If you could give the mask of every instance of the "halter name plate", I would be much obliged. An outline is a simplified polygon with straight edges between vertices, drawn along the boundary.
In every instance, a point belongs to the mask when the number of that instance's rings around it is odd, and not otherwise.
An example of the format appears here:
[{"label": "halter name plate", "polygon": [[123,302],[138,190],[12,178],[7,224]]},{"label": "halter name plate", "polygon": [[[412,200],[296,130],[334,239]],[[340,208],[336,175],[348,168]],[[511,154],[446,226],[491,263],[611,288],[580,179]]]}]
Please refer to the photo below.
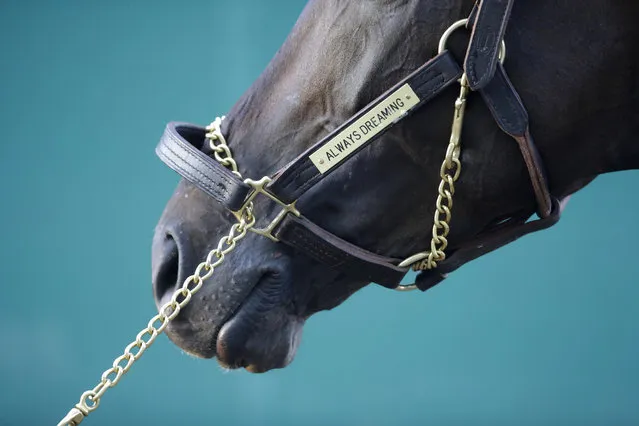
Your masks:
[{"label": "halter name plate", "polygon": [[407,82],[406,83],[376,104],[343,130],[310,155],[309,158],[322,174],[334,167],[340,163],[386,128],[398,120],[421,101]]}]

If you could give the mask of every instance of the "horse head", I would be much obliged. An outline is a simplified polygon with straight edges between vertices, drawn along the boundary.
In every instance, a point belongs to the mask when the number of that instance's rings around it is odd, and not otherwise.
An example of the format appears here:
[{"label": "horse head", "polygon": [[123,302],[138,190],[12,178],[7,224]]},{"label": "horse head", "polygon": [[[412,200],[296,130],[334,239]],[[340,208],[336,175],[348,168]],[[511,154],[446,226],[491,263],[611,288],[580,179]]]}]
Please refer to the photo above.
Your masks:
[{"label": "horse head", "polygon": [[[209,128],[209,139],[225,139],[240,176],[257,180],[264,176],[273,176],[270,188],[284,188],[282,173],[294,160],[412,73],[437,54],[439,37],[452,23],[472,15],[478,23],[485,3],[507,8],[505,70],[526,107],[530,130],[536,140],[535,161],[522,155],[522,146],[503,130],[485,96],[469,91],[463,127],[461,161],[463,170],[455,184],[454,207],[446,249],[452,253],[447,273],[464,263],[453,260],[471,246],[474,251],[484,245],[477,236],[497,232],[513,220],[519,230],[533,212],[556,217],[556,205],[544,205],[536,179],[558,200],[576,192],[601,173],[634,168],[639,164],[639,144],[629,143],[637,132],[637,28],[634,21],[639,5],[591,0],[577,4],[553,1],[515,2],[483,0],[478,12],[472,1],[402,0],[310,1],[284,43],[263,73],[231,109],[225,119]],[[338,251],[305,241],[325,231],[334,237],[333,245],[359,248],[371,264],[406,258],[430,247],[442,160],[447,154],[459,76],[452,74],[421,107],[402,119],[288,201],[279,203],[262,196],[254,199],[254,216],[274,218],[283,203],[292,222],[299,211],[309,223],[297,242],[312,248],[305,251],[250,231],[166,328],[169,338],[188,353],[202,357],[216,357],[222,365],[257,372],[284,367],[293,360],[305,320],[318,311],[331,309],[374,280]],[[153,288],[158,307],[166,303],[237,220],[236,215],[212,198],[211,193],[243,206],[245,199],[231,200],[232,172],[211,171],[227,179],[204,189],[187,179],[180,182],[157,225],[153,245]],[[462,70],[471,34],[463,29],[451,35],[447,46],[452,64]],[[188,153],[191,162],[217,161],[208,139],[185,127],[186,137],[204,158]],[[531,164],[544,163],[543,176],[534,177]],[[395,277],[407,271],[397,263],[387,268]],[[307,168],[297,171],[291,182],[314,167],[305,159]],[[504,237],[497,245],[504,244],[520,234]],[[354,142],[355,133],[341,136]],[[492,44],[488,37],[480,47]]]}]

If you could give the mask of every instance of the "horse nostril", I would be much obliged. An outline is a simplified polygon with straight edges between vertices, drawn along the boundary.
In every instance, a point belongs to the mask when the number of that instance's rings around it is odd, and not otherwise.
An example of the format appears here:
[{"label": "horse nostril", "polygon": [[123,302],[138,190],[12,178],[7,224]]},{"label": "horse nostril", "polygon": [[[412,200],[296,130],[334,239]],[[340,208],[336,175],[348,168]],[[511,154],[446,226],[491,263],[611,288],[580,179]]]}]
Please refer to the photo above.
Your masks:
[{"label": "horse nostril", "polygon": [[179,250],[177,243],[171,234],[167,232],[164,236],[159,238],[154,242],[153,253],[153,280],[154,296],[159,305],[164,299],[167,294],[172,294],[178,284],[179,265],[180,261]]}]

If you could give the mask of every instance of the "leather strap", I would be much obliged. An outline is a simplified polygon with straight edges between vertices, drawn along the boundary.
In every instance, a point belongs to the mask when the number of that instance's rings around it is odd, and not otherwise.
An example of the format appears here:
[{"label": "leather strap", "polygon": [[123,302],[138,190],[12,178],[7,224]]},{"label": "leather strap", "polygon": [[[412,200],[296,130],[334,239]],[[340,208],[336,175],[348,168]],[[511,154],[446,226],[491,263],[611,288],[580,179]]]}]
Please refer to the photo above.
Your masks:
[{"label": "leather strap", "polygon": [[528,114],[519,96],[507,75],[503,66],[499,63],[493,78],[484,88],[479,91],[487,105],[499,127],[506,133],[513,137],[518,136],[523,136],[528,129],[529,121]]},{"label": "leather strap", "polygon": [[564,205],[559,199],[553,198],[551,212],[546,217],[527,222],[525,217],[512,223],[510,222],[502,226],[490,228],[451,253],[443,262],[439,263],[437,268],[420,272],[416,279],[416,285],[420,290],[425,291],[431,288],[445,279],[449,273],[454,271],[463,265],[477,258],[500,248],[526,235],[551,227],[559,221]]},{"label": "leather strap", "polygon": [[[340,238],[321,228],[306,218],[287,214],[274,232],[274,236],[284,243],[327,265],[344,273],[374,282],[389,288],[395,288],[409,269],[396,267],[401,260],[378,255],[360,248]],[[197,148],[204,145],[206,132],[204,128],[184,123],[169,123],[156,149],[157,154],[166,164],[193,184],[230,210],[237,210],[241,207],[251,188],[225,168]]]},{"label": "leather strap", "polygon": [[467,26],[472,29],[471,37],[465,60],[464,67],[471,89],[479,91],[500,128],[516,140],[525,162],[534,191],[538,207],[537,212],[541,218],[548,216],[551,210],[551,201],[542,161],[530,134],[528,115],[519,95],[509,79],[503,67],[498,60],[499,47],[503,39],[514,0],[482,0],[475,3],[468,20]]},{"label": "leather strap", "polygon": [[479,8],[479,0],[475,0],[475,2],[468,17],[467,23],[466,24],[466,28],[470,30],[474,27],[476,20]]},{"label": "leather strap", "polygon": [[493,78],[480,92],[495,120],[501,129],[515,139],[518,144],[530,177],[538,207],[538,213],[540,217],[545,217],[550,214],[552,202],[542,162],[529,130],[528,114],[518,94],[507,75],[502,65],[498,64]]},{"label": "leather strap", "polygon": [[492,80],[498,61],[499,48],[503,39],[513,4],[513,0],[482,0],[475,14],[470,14],[474,21],[473,29],[465,60],[464,67],[471,90],[478,90],[484,87]]},{"label": "leather strap", "polygon": [[539,219],[528,222],[526,216],[487,230],[450,253],[445,261],[439,263],[436,269],[423,271],[418,274],[415,284],[423,291],[431,288],[446,278],[448,274],[466,263],[506,245],[528,234],[548,228],[556,224],[561,215],[563,205],[560,201],[551,197],[541,159],[530,133],[528,115],[519,95],[498,60],[499,47],[503,38],[514,0],[480,0],[473,8],[469,17],[468,27],[472,28],[471,38],[467,52],[464,67],[471,89],[479,91],[499,127],[517,142],[529,174],[537,202]]},{"label": "leather strap", "polygon": [[[445,51],[432,59],[369,104],[359,112],[312,147],[303,153],[281,170],[269,186],[269,190],[281,200],[286,203],[290,203],[294,201],[322,179],[330,174],[333,169],[322,174],[309,159],[309,155],[316,151],[335,136],[373,108],[381,101],[404,84],[408,83],[421,101],[414,107],[413,111],[436,96],[444,89],[459,78],[462,72],[459,66],[449,52]],[[351,152],[348,156],[352,156],[392,127],[391,125],[358,149]]]},{"label": "leather strap", "polygon": [[220,164],[203,153],[199,148],[205,144],[206,140],[205,135],[206,129],[185,123],[172,122],[167,125],[159,143],[156,148],[156,155],[172,169],[220,203],[226,208],[232,211],[236,211],[240,209],[251,188]]},{"label": "leather strap", "polygon": [[273,234],[281,241],[322,263],[343,273],[373,282],[389,288],[396,288],[409,268],[400,268],[396,266],[401,260],[378,255],[365,250],[346,241],[325,230],[303,217],[287,214]]}]

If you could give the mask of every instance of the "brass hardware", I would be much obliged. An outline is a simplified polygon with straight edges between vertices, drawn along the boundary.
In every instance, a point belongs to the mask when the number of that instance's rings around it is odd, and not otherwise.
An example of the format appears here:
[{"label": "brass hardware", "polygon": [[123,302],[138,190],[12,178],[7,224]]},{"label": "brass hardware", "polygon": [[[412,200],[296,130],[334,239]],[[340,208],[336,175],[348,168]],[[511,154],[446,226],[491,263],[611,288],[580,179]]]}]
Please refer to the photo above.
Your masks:
[{"label": "brass hardware", "polygon": [[80,411],[77,407],[73,407],[67,414],[58,424],[57,426],[76,426],[80,424],[83,420],[85,416],[82,411]]},{"label": "brass hardware", "polygon": [[[446,44],[451,34],[456,30],[467,25],[469,19],[465,18],[457,21],[447,28],[445,32],[441,36],[438,46],[438,54],[441,54],[446,48]],[[498,56],[498,60],[503,64],[505,60],[506,56],[506,46],[504,40],[502,40],[500,46]]]},{"label": "brass hardware", "polygon": [[[450,222],[452,217],[453,197],[455,190],[454,182],[458,179],[461,172],[461,163],[459,159],[461,148],[460,142],[466,103],[466,99],[469,89],[466,75],[463,74],[460,80],[460,92],[455,104],[450,138],[445,157],[440,169],[440,183],[438,187],[438,194],[434,216],[434,223],[432,229],[432,236],[430,244],[430,250],[414,254],[401,262],[398,266],[403,267],[412,266],[415,271],[437,268],[437,264],[446,258],[445,250],[448,244],[447,237],[450,230]],[[406,291],[407,288],[400,286],[397,290]]]},{"label": "brass hardware", "polygon": [[403,285],[405,284],[400,284],[395,288],[393,290],[401,292],[407,292],[411,291],[416,290],[418,289],[417,285],[413,283],[414,284],[409,284]]},{"label": "brass hardware", "polygon": [[322,174],[332,169],[348,158],[354,152],[385,129],[401,118],[409,111],[419,104],[420,100],[409,84],[407,82],[383,99],[378,101],[376,105],[312,153],[308,157],[318,170]]},{"label": "brass hardware", "polygon": [[[447,237],[450,230],[450,222],[452,217],[453,197],[455,190],[454,184],[459,177],[461,170],[460,154],[461,150],[461,136],[467,96],[469,92],[469,86],[465,72],[460,79],[460,91],[454,106],[454,113],[449,142],[443,163],[440,168],[440,181],[432,230],[432,236],[429,250],[413,254],[401,262],[398,267],[411,267],[415,271],[419,271],[436,268],[438,263],[446,259],[445,249],[448,245]],[[468,19],[462,19],[454,23],[443,33],[438,46],[438,53],[442,53],[445,49],[447,40],[452,33],[459,28],[466,26]],[[499,61],[503,63],[506,56],[506,48],[505,43],[502,39],[500,46],[499,55]],[[414,284],[409,285],[399,285],[395,290],[402,291],[409,291],[417,288]]]},{"label": "brass hardware", "polygon": [[207,132],[205,136],[209,141],[209,146],[214,152],[214,156],[217,161],[224,166],[230,169],[234,174],[240,178],[242,178],[237,165],[227,144],[224,136],[221,130],[221,124],[225,117],[226,116],[216,117],[216,119],[206,127]]},{"label": "brass hardware", "polygon": [[252,209],[254,199],[255,199],[259,193],[265,196],[280,205],[282,208],[268,226],[260,228],[251,227],[249,230],[257,234],[268,238],[275,242],[281,241],[273,235],[273,232],[288,212],[291,213],[299,217],[301,214],[295,206],[296,201],[289,204],[284,203],[264,188],[272,181],[269,177],[265,176],[257,181],[250,179],[245,179],[244,182],[253,188],[253,190],[246,200],[241,209],[237,212],[232,212],[238,217],[249,205]]}]

